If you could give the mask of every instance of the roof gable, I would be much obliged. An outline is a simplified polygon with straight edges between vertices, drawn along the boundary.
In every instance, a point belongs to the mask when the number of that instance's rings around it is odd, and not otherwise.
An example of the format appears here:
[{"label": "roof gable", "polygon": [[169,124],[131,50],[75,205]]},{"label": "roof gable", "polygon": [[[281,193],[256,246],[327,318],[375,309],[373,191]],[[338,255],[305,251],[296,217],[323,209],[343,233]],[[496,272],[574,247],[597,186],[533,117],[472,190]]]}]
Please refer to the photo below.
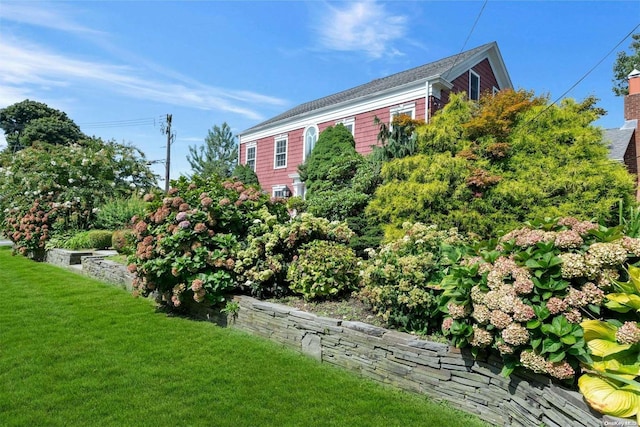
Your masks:
[{"label": "roof gable", "polygon": [[467,51],[433,62],[385,77],[376,79],[368,83],[299,105],[272,118],[258,124],[240,133],[240,135],[260,130],[280,122],[313,112],[395,89],[413,83],[430,80],[430,79],[456,77],[489,54],[488,52],[493,51],[494,62],[493,66],[499,68],[496,72],[497,76],[503,82],[502,87],[512,87],[511,82],[495,42],[492,42]]}]

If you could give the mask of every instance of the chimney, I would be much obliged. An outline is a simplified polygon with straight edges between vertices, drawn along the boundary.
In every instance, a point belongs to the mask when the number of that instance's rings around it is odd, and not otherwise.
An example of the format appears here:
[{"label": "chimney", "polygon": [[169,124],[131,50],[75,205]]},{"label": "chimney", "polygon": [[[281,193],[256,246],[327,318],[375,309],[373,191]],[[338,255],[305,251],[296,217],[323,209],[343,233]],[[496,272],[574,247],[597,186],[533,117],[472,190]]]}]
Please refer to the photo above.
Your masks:
[{"label": "chimney", "polygon": [[628,76],[628,94],[624,100],[624,116],[625,120],[629,121],[636,120],[634,128],[637,128],[638,122],[640,119],[640,71],[634,69]]}]

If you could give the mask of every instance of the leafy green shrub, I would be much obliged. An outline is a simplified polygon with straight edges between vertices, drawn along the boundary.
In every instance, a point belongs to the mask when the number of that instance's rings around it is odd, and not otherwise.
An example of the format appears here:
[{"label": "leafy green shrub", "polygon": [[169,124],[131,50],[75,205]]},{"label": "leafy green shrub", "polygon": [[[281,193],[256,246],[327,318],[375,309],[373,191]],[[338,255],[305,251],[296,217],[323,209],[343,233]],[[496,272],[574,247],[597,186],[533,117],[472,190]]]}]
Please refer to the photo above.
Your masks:
[{"label": "leafy green shrub", "polygon": [[448,313],[442,324],[443,331],[458,347],[471,346],[476,353],[482,348],[492,348],[500,353],[505,363],[503,372],[508,375],[517,365],[561,380],[574,381],[580,362],[589,362],[588,350],[580,323],[585,318],[603,317],[622,319],[621,314],[610,311],[605,303],[606,294],[628,275],[626,265],[638,262],[640,254],[640,240],[621,235],[620,228],[606,228],[593,223],[572,218],[531,223],[526,227],[508,233],[492,244],[476,250],[476,257],[470,257],[452,268],[452,273],[443,280],[445,291],[441,305],[443,311]]},{"label": "leafy green shrub", "polygon": [[92,228],[95,217],[95,208],[99,206],[109,197],[124,197],[140,190],[146,190],[154,185],[155,177],[146,165],[143,154],[133,147],[92,138],[77,145],[66,146],[38,143],[14,153],[7,151],[0,153],[0,224],[4,234],[14,241],[16,251],[25,254],[44,250],[47,240],[57,232],[71,230],[84,230]]},{"label": "leafy green shrub", "polygon": [[134,226],[136,252],[131,258],[130,271],[136,273],[134,284],[135,292],[146,296],[152,292],[158,292],[160,305],[169,310],[188,310],[195,304],[203,303],[214,305],[224,301],[225,295],[236,288],[236,259],[239,243],[245,239],[249,228],[261,214],[272,215],[275,222],[283,222],[289,216],[283,203],[274,201],[254,187],[248,187],[238,181],[221,181],[216,178],[205,178],[195,175],[191,181],[184,177],[174,182],[167,196],[160,200],[151,201],[149,212]]},{"label": "leafy green shrub", "polygon": [[356,289],[359,281],[358,267],[359,261],[352,249],[342,244],[329,241],[317,240],[300,247],[299,255],[295,257],[288,270],[287,277],[290,289],[295,293],[302,294],[305,300],[318,299],[329,297],[335,297]]},{"label": "leafy green shrub", "polygon": [[132,218],[137,217],[143,217],[146,203],[139,197],[133,196],[128,198],[112,198],[102,205],[98,207],[94,227],[102,229],[115,230],[130,226]]},{"label": "leafy green shrub", "polygon": [[594,107],[592,97],[580,102],[568,99],[557,105],[544,105],[547,101],[528,92],[507,90],[493,96],[484,97],[479,104],[453,94],[449,103],[426,125],[416,129],[419,149],[417,154],[384,163],[381,174],[384,181],[367,207],[367,212],[385,226],[385,238],[395,238],[401,234],[401,224],[406,221],[436,224],[444,229],[454,227],[465,233],[473,233],[483,238],[494,238],[524,222],[547,216],[572,216],[587,219],[595,218],[604,224],[614,224],[617,202],[621,199],[627,204],[634,199],[634,180],[621,164],[609,160],[607,146],[602,141],[602,130],[592,124],[599,116],[600,110]]},{"label": "leafy green shrub", "polygon": [[251,293],[259,297],[270,295],[282,296],[290,290],[285,286],[288,268],[303,245],[316,240],[325,240],[346,243],[353,237],[353,233],[344,223],[336,222],[331,222],[323,218],[319,218],[307,213],[303,213],[289,221],[279,221],[276,216],[263,209],[256,218],[250,228],[245,247],[239,250],[235,271],[238,275],[238,281],[242,287],[250,289]]},{"label": "leafy green shrub", "polygon": [[75,234],[64,243],[63,248],[72,250],[89,249],[106,249],[112,246],[112,232],[108,230],[90,230],[88,231],[82,231]]},{"label": "leafy green shrub", "polygon": [[382,246],[378,251],[371,250],[362,272],[362,288],[359,293],[359,298],[368,305],[391,326],[404,330],[425,333],[431,333],[439,329],[442,316],[438,309],[441,292],[440,282],[448,270],[449,265],[458,259],[464,240],[455,229],[446,231],[419,223],[405,223],[403,226],[405,233],[404,237]]},{"label": "leafy green shrub", "polygon": [[113,232],[111,245],[114,250],[121,254],[126,255],[132,255],[135,250],[135,246],[133,243],[134,237],[132,229],[123,229],[121,230],[117,230]]}]

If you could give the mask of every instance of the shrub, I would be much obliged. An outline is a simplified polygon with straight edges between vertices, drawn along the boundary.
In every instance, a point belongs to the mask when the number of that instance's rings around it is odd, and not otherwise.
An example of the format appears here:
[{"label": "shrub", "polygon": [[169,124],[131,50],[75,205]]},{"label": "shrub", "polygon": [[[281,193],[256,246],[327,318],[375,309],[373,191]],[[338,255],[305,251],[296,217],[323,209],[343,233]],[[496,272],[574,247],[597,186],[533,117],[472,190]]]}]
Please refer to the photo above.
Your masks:
[{"label": "shrub", "polygon": [[369,306],[390,325],[402,330],[431,333],[439,329],[441,318],[438,308],[441,292],[439,284],[450,264],[458,258],[464,239],[454,229],[446,231],[419,223],[404,223],[405,236],[383,246],[377,251],[369,250],[369,258],[362,272],[362,287],[358,297]]},{"label": "shrub", "polygon": [[594,223],[568,218],[533,223],[504,235],[498,242],[476,250],[476,257],[469,257],[453,268],[451,274],[442,281],[445,291],[441,305],[443,311],[448,313],[442,324],[443,331],[458,347],[471,346],[476,354],[481,348],[492,348],[500,353],[505,363],[504,373],[509,374],[515,367],[520,366],[561,380],[574,381],[580,362],[590,360],[580,324],[583,318],[605,316],[618,319],[621,315],[611,312],[603,303],[607,292],[613,288],[616,282],[627,277],[626,265],[639,261],[640,240],[621,235],[619,228],[604,228]]},{"label": "shrub", "polygon": [[293,261],[289,267],[287,274],[290,289],[295,293],[302,294],[305,300],[318,299],[329,297],[335,297],[356,289],[359,281],[358,266],[359,260],[352,249],[342,244],[329,241],[316,240],[301,247],[299,254]]},{"label": "shrub", "polygon": [[65,241],[63,247],[66,249],[76,250],[85,249],[106,249],[112,246],[112,232],[107,230],[91,230],[89,231],[83,231],[75,233],[72,237]]},{"label": "shrub", "polygon": [[115,230],[130,226],[133,217],[143,217],[146,203],[139,197],[133,196],[128,198],[112,198],[105,203],[98,207],[94,224],[95,228]]},{"label": "shrub", "polygon": [[285,285],[288,267],[297,255],[302,246],[315,240],[323,240],[346,243],[353,237],[353,233],[345,223],[331,222],[323,218],[319,218],[307,213],[302,213],[290,221],[285,222],[279,221],[276,216],[263,209],[253,223],[246,240],[246,246],[238,252],[238,258],[235,271],[238,275],[239,282],[243,288],[248,288],[253,295],[260,297],[271,295],[282,296],[289,291]]},{"label": "shrub", "polygon": [[168,195],[161,200],[153,200],[145,216],[134,225],[136,252],[131,258],[130,271],[136,273],[134,284],[136,294],[147,295],[152,292],[157,292],[160,305],[169,310],[188,310],[191,305],[202,303],[213,305],[223,302],[226,294],[236,287],[235,275],[236,259],[239,242],[245,238],[249,228],[261,212],[273,215],[274,221],[284,221],[288,216],[285,205],[280,202],[274,201],[254,187],[248,187],[238,181],[221,181],[216,178],[195,177],[190,181],[183,177],[173,183]]},{"label": "shrub", "polygon": [[121,230],[117,230],[113,232],[111,245],[114,250],[121,254],[126,255],[132,255],[135,250],[135,246],[133,243],[134,238],[132,229],[123,229]]}]

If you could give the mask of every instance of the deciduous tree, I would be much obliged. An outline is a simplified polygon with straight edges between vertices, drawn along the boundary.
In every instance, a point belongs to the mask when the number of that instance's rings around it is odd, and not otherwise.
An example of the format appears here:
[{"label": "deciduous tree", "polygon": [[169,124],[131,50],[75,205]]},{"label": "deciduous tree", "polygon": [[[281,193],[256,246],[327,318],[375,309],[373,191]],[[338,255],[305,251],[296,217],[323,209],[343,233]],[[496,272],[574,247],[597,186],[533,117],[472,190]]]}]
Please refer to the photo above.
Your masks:
[{"label": "deciduous tree", "polygon": [[628,94],[628,75],[632,72],[634,68],[640,69],[640,33],[632,35],[632,42],[630,46],[632,51],[629,55],[625,50],[618,53],[613,69],[614,75],[613,82],[614,84],[612,90],[618,96],[623,96]]}]

